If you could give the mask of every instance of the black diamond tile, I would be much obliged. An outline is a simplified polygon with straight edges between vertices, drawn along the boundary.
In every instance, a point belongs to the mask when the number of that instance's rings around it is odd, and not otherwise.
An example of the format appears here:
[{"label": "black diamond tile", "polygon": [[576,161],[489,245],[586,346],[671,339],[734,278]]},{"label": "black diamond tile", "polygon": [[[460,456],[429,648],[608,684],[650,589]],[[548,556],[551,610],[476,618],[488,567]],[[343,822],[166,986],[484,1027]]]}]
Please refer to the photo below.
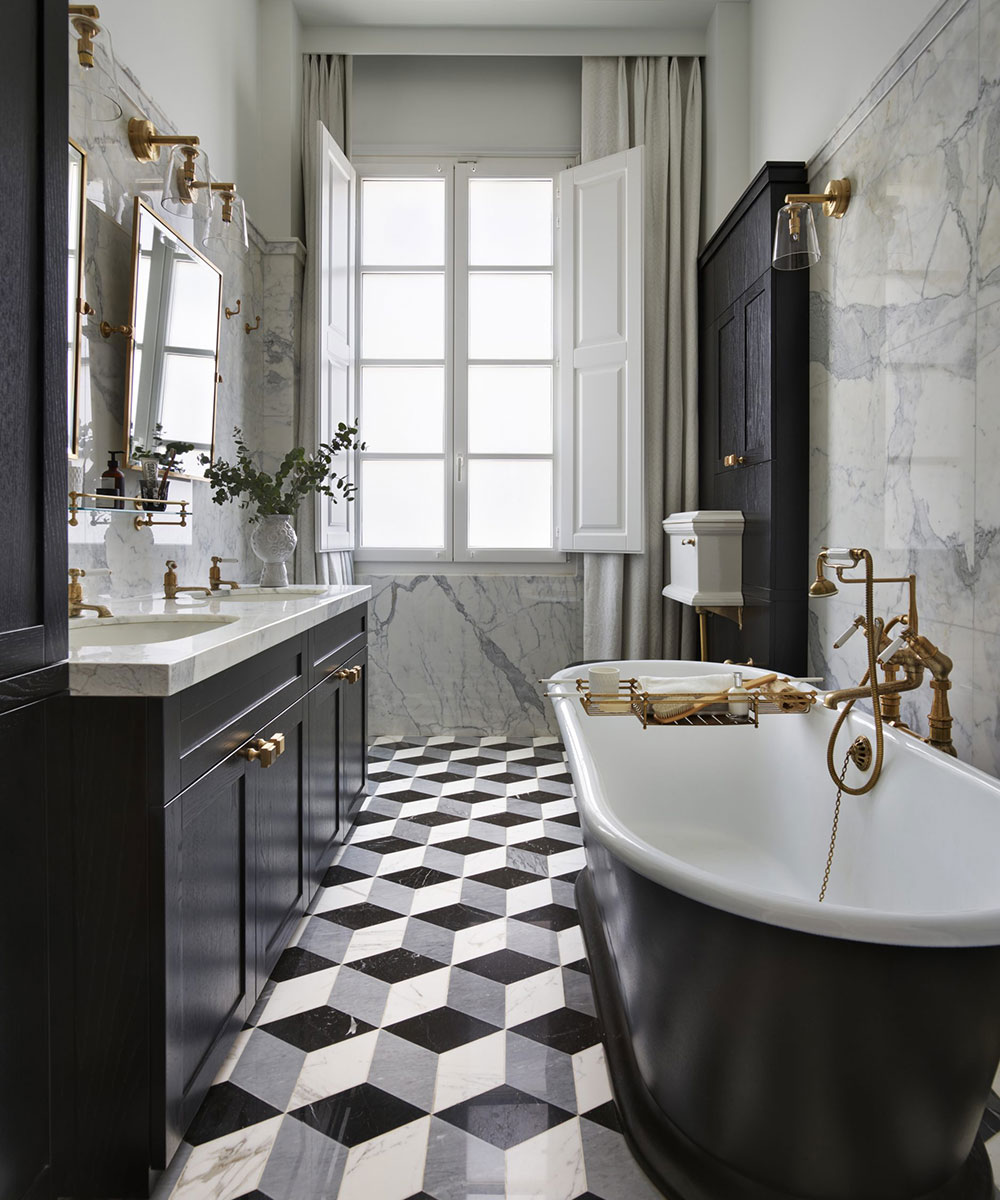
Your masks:
[{"label": "black diamond tile", "polygon": [[508,741],[501,743],[492,743],[482,748],[493,751],[502,751],[506,752],[524,749],[531,743],[525,740],[516,742],[512,741]]},{"label": "black diamond tile", "polygon": [[572,844],[548,837],[541,837],[522,843],[517,843],[513,848],[526,850],[547,856],[579,848]]},{"label": "black diamond tile", "polygon": [[404,750],[419,748],[420,743],[405,741],[398,741],[396,742],[383,742],[378,744],[373,749],[380,750],[386,750],[394,754]]},{"label": "black diamond tile", "polygon": [[438,1117],[499,1148],[506,1150],[540,1134],[570,1119],[573,1114],[505,1084],[438,1113]]},{"label": "black diamond tile", "polygon": [[505,784],[518,783],[523,783],[534,777],[535,772],[528,768],[524,772],[518,773],[508,771],[497,773],[491,773],[483,778],[487,779],[491,782],[497,782]]},{"label": "black diamond tile", "polygon": [[529,911],[513,914],[514,919],[543,928],[557,931],[561,931],[579,924],[579,919],[575,910],[565,906],[553,903]]},{"label": "black diamond tile", "polygon": [[[495,802],[503,798],[502,794],[488,792],[474,789],[457,793],[451,793],[446,799],[451,803],[456,802],[473,805],[490,801]],[[491,781],[494,777],[488,777]]]},{"label": "black diamond tile", "polygon": [[466,742],[455,741],[444,743],[434,743],[432,749],[439,751],[444,751],[451,752],[469,749],[478,744],[474,739]]},{"label": "black diamond tile", "polygon": [[553,964],[507,948],[473,959],[464,961],[453,969],[468,970],[476,974],[507,985],[553,969]]},{"label": "black diamond tile", "polygon": [[453,760],[454,762],[472,766],[481,766],[499,763],[503,761],[502,757],[485,757],[479,754],[478,756],[457,758]]},{"label": "black diamond tile", "polygon": [[623,1132],[615,1103],[610,1100],[581,1115],[615,1132]]},{"label": "black diamond tile", "polygon": [[198,1145],[258,1123],[279,1114],[279,1110],[238,1087],[229,1080],[210,1088],[184,1138],[192,1145]]},{"label": "black diamond tile", "polygon": [[477,1018],[447,1007],[442,1007],[404,1020],[386,1027],[391,1033],[439,1054],[472,1042],[499,1031],[497,1027]]},{"label": "black diamond tile", "polygon": [[342,866],[332,866],[326,872],[320,885],[325,888],[332,887],[369,878],[368,874]]},{"label": "black diamond tile", "polygon": [[434,848],[457,854],[468,855],[488,850],[494,850],[498,848],[495,843],[469,836],[436,843]]},{"label": "black diamond tile", "polygon": [[431,886],[449,881],[457,877],[445,872],[424,866],[410,868],[384,876],[384,878],[394,883],[413,889]]},{"label": "black diamond tile", "polygon": [[393,820],[395,818],[387,814],[380,812],[366,809],[357,813],[353,820],[354,825],[361,826]]},{"label": "black diamond tile", "polygon": [[580,827],[581,822],[578,813],[574,812],[570,812],[558,816],[545,818],[548,820],[569,826]]},{"label": "black diamond tile", "polygon": [[600,1027],[595,1017],[567,1008],[562,1008],[540,1016],[515,1027],[513,1032],[571,1055],[600,1042]]},{"label": "black diamond tile", "polygon": [[347,1147],[353,1147],[427,1115],[420,1109],[372,1085],[365,1083],[293,1111],[289,1115]]},{"label": "black diamond tile", "polygon": [[528,757],[518,758],[510,760],[512,765],[537,767],[542,766],[552,766],[554,761],[559,761],[550,757],[541,757],[537,755],[533,755]]},{"label": "black diamond tile", "polygon": [[422,848],[422,844],[392,835],[389,835],[366,841],[361,841],[354,844],[356,848],[383,855]]},{"label": "black diamond tile", "polygon": [[589,965],[586,959],[583,958],[572,963],[565,964],[566,968],[588,975],[590,974],[590,970]]},{"label": "black diamond tile", "polygon": [[319,918],[356,930],[400,919],[404,915],[374,904],[364,902],[314,914]]},{"label": "black diamond tile", "polygon": [[573,776],[568,772],[558,774],[548,775],[545,777],[548,781],[557,782],[573,785]]},{"label": "black diamond tile", "polygon": [[426,973],[430,971],[443,969],[441,963],[410,950],[399,948],[354,961],[349,964],[349,969],[369,975],[388,983],[397,983]]},{"label": "black diamond tile", "polygon": [[396,772],[389,769],[383,771],[376,769],[370,770],[372,781],[375,783],[380,784],[385,782],[402,780],[410,777],[408,775]]},{"label": "black diamond tile", "polygon": [[400,760],[408,764],[420,765],[435,764],[445,765],[448,760],[448,754],[432,754],[426,753],[419,756],[408,756]]},{"label": "black diamond tile", "polygon": [[552,802],[558,800],[567,800],[566,796],[556,793],[539,790],[540,791],[520,793],[515,797],[519,801],[524,801],[540,805]]},{"label": "black diamond tile", "polygon": [[380,799],[403,803],[415,801],[424,801],[433,798],[433,792],[409,789],[395,791],[379,792]]},{"label": "black diamond tile", "polygon": [[414,1194],[407,1198],[407,1200],[434,1200],[436,1199],[424,1191]]},{"label": "black diamond tile", "polygon": [[992,1112],[988,1108],[984,1111],[979,1128],[979,1137],[984,1141],[988,1140],[1000,1131],[1000,1115]]},{"label": "black diamond tile", "polygon": [[370,1031],[375,1027],[351,1015],[327,1006],[324,1006],[289,1016],[259,1027],[268,1033],[306,1052],[312,1052]]},{"label": "black diamond tile", "polygon": [[536,882],[546,877],[537,875],[517,868],[509,867],[503,867],[468,877],[471,881],[505,889],[509,889]]},{"label": "black diamond tile", "polygon": [[501,812],[503,813],[488,814],[475,819],[479,821],[503,827],[510,827],[527,822],[531,821],[535,819],[524,814],[509,812]]},{"label": "black diamond tile", "polygon": [[234,1200],[271,1200],[271,1198],[259,1189],[254,1189],[252,1192],[242,1193]]},{"label": "black diamond tile", "polygon": [[482,923],[501,919],[497,914],[483,911],[474,907],[459,903],[437,909],[414,914],[415,919],[428,922],[453,931],[463,930]]},{"label": "black diamond tile", "polygon": [[557,879],[571,883],[575,883],[576,880],[583,868],[577,868],[563,874],[556,876]]},{"label": "black diamond tile", "polygon": [[425,812],[404,817],[408,821],[430,827],[435,827],[465,819],[455,814],[437,811]]},{"label": "black diamond tile", "polygon": [[426,774],[419,777],[423,782],[432,782],[436,784],[444,784],[456,782],[469,779],[468,775],[447,771],[431,774]]},{"label": "black diamond tile", "polygon": [[270,976],[271,980],[279,982],[295,978],[329,968],[336,965],[333,961],[296,946],[286,949],[279,958]]}]

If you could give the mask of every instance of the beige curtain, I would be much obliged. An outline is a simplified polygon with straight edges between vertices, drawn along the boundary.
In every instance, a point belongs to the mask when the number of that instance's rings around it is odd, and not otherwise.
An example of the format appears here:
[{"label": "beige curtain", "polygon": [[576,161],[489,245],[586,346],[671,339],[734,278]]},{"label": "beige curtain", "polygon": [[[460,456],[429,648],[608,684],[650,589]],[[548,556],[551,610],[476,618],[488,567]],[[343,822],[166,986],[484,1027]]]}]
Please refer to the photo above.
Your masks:
[{"label": "beige curtain", "polygon": [[669,514],[697,506],[697,272],[702,160],[702,85],[698,58],[584,57],[582,77],[582,161],[586,162],[641,144],[645,146],[644,301],[646,552],[642,555],[584,554],[584,655],[585,659],[695,657],[695,617],[692,609],[662,597],[666,569],[662,520]]},{"label": "beige curtain", "polygon": [[[351,60],[349,56],[309,54],[303,56],[301,141],[306,241],[310,237],[314,222],[316,167],[316,121],[322,121],[344,152],[350,156]],[[316,310],[316,262],[308,243],[303,287],[300,383],[296,415],[295,444],[310,448],[317,445]],[[353,561],[350,551],[316,552],[315,506],[307,501],[300,507],[297,522],[298,543],[295,559],[295,577],[298,582],[353,583]]]}]

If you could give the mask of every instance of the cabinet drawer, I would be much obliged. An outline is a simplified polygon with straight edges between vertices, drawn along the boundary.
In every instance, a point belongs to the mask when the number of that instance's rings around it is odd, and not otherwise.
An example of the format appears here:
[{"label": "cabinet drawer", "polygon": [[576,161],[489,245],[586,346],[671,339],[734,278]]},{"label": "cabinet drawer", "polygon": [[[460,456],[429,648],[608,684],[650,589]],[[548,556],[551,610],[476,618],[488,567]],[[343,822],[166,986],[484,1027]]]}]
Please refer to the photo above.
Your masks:
[{"label": "cabinet drawer", "polygon": [[365,646],[367,628],[367,605],[362,605],[313,628],[309,633],[310,687],[319,684]]},{"label": "cabinet drawer", "polygon": [[[172,704],[167,714],[167,733],[176,735],[179,775],[173,792],[168,789],[166,798],[189,786],[269,723],[304,694],[306,687],[306,637],[301,635],[276,646],[171,698]],[[168,767],[172,756],[165,755]]]}]

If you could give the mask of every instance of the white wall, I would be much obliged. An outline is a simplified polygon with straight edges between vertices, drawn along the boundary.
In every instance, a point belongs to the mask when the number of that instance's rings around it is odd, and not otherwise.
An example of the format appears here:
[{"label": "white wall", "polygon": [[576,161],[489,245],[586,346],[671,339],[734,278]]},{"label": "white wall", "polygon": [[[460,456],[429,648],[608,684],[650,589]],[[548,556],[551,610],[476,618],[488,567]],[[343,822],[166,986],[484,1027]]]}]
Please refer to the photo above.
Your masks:
[{"label": "white wall", "polygon": [[704,132],[702,240],[706,242],[736,201],[757,169],[749,155],[750,35],[750,5],[744,0],[720,0],[713,12],[706,34],[706,52],[703,76],[704,96]]},{"label": "white wall", "polygon": [[843,119],[849,114],[941,0],[840,0],[836,4],[791,0],[750,0],[750,48],[751,56],[749,181],[766,160],[809,160]]},{"label": "white wall", "polygon": [[375,154],[405,147],[411,153],[443,153],[447,151],[522,153],[542,151],[577,154],[580,147],[580,62],[579,58],[505,57],[367,56],[354,58],[353,123],[353,154]]},{"label": "white wall", "polygon": [[180,132],[198,135],[209,156],[211,170],[216,179],[234,180],[246,200],[249,215],[253,220],[257,189],[257,155],[258,125],[257,74],[258,40],[257,5],[251,0],[177,0],[156,4],[143,0],[100,0],[101,17],[110,32],[117,60],[125,64],[154,102],[168,114]]}]

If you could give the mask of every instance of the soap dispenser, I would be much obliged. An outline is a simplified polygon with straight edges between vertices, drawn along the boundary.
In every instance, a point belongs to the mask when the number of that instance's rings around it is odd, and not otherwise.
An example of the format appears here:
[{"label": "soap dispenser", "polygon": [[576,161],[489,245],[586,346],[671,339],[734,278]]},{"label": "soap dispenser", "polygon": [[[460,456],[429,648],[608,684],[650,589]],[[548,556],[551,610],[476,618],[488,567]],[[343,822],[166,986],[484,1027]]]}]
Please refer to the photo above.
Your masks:
[{"label": "soap dispenser", "polygon": [[[106,495],[112,495],[116,497],[124,497],[125,491],[125,478],[116,460],[122,451],[109,451],[110,458],[107,469],[102,473],[100,493]],[[124,499],[115,499],[110,507],[121,510],[125,507]]]},{"label": "soap dispenser", "polygon": [[738,671],[733,673],[734,685],[728,692],[728,711],[735,720],[742,722],[749,720],[749,716],[751,696],[750,692],[743,687],[743,679],[742,672]]}]

